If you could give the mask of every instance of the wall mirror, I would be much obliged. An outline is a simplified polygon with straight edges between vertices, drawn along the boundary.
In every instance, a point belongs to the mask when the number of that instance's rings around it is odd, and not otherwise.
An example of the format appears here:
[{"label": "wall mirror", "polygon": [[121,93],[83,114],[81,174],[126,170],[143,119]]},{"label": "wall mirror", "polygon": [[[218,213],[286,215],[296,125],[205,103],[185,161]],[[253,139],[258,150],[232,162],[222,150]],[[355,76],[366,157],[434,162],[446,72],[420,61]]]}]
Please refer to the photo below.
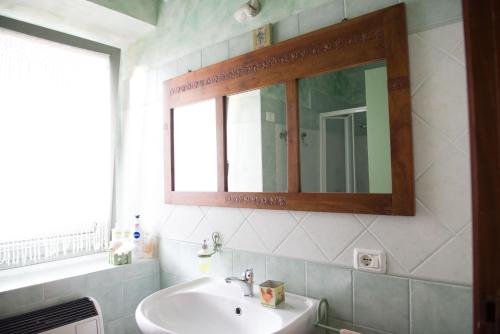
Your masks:
[{"label": "wall mirror", "polygon": [[165,199],[167,203],[297,210],[403,215],[414,215],[415,210],[407,32],[404,4],[399,4],[224,61],[164,82],[165,140]]}]

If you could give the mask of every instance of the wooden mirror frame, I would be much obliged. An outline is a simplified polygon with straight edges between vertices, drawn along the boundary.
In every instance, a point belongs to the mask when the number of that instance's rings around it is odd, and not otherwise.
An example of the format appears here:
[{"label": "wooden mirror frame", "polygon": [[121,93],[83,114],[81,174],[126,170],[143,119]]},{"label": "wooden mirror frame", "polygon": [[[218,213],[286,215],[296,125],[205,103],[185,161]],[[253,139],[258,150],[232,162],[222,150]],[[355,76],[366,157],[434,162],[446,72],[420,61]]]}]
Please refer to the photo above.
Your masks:
[{"label": "wooden mirror frame", "polygon": [[[195,205],[337,212],[395,215],[415,215],[415,207],[410,92],[408,47],[405,10],[403,3],[356,18],[352,19],[251,52],[180,76],[164,82],[165,202],[169,203]],[[298,84],[299,79],[324,73],[336,71],[385,59],[387,65],[391,156],[392,194],[366,193],[304,193],[300,191],[300,158]],[[288,165],[288,192],[228,192],[226,158],[226,118],[227,96],[284,82],[286,89],[287,141]],[[212,98],[216,99],[217,151],[217,192],[174,192],[173,109],[181,106]]]}]

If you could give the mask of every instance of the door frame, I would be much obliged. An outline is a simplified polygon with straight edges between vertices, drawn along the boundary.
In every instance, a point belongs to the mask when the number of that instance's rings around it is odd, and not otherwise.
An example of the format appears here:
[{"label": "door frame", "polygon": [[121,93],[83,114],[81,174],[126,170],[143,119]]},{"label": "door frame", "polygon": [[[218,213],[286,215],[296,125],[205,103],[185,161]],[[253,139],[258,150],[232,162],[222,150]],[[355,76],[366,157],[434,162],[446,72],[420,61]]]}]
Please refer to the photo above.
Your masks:
[{"label": "door frame", "polygon": [[463,12],[469,108],[473,222],[473,276],[474,334],[490,333],[500,333],[500,268],[495,264],[500,252],[500,59],[500,0],[463,0]]},{"label": "door frame", "polygon": [[[352,116],[356,113],[363,112],[367,112],[367,106],[359,107],[340,110],[321,113],[319,115],[319,124],[320,146],[319,156],[320,164],[320,192],[326,192],[326,122],[327,118],[335,117],[339,117],[346,116],[344,117]],[[355,170],[355,161],[353,157],[354,166],[351,166],[347,158],[346,161],[346,192],[355,192],[356,188],[356,183],[355,172],[352,176],[353,180],[353,184],[354,189],[350,189],[351,187],[349,181],[351,177],[349,173],[350,173],[352,167],[352,170]],[[351,129],[350,133],[352,138],[351,139],[354,148],[354,129]],[[345,134],[347,136],[350,134],[347,131]],[[347,117],[345,121],[347,123]],[[346,128],[346,123],[344,125]],[[346,140],[347,143],[347,137]]]}]

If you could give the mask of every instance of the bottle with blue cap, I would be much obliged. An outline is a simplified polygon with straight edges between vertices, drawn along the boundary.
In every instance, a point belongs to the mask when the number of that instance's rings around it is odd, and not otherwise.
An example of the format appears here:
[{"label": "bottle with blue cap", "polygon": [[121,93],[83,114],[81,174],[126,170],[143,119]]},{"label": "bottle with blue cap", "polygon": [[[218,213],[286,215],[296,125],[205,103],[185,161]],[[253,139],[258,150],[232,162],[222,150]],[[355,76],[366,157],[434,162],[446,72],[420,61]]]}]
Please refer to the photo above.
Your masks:
[{"label": "bottle with blue cap", "polygon": [[135,216],[136,220],[132,235],[132,240],[133,246],[132,255],[133,259],[143,258],[143,239],[142,230],[140,224],[140,215]]}]

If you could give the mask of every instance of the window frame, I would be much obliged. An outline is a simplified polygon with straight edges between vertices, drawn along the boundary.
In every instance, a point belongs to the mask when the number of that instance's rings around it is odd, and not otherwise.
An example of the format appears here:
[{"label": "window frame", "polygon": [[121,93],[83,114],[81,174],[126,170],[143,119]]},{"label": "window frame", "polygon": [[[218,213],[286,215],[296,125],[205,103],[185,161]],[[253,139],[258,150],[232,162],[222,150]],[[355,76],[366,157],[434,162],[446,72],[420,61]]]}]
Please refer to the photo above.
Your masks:
[{"label": "window frame", "polygon": [[108,55],[110,60],[110,90],[111,94],[110,101],[111,122],[112,158],[112,178],[110,223],[109,230],[115,225],[117,204],[116,201],[118,168],[119,154],[121,145],[121,141],[118,92],[119,75],[121,50],[118,48],[79,37],[47,28],[3,16],[0,16],[0,28],[18,32],[27,35],[62,44],[82,49],[96,52]]}]

